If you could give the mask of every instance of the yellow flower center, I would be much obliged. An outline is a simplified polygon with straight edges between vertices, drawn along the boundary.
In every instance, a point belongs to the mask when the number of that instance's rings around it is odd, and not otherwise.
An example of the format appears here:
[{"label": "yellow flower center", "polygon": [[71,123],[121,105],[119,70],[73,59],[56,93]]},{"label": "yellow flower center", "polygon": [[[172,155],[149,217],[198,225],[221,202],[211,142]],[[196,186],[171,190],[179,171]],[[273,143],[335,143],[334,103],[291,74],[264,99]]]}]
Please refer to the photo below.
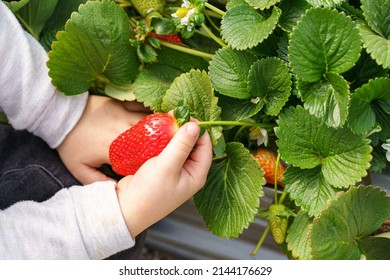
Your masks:
[{"label": "yellow flower center", "polygon": [[176,11],[176,15],[180,18],[182,18],[186,16],[189,10],[187,9],[189,8],[182,7],[180,8]]}]

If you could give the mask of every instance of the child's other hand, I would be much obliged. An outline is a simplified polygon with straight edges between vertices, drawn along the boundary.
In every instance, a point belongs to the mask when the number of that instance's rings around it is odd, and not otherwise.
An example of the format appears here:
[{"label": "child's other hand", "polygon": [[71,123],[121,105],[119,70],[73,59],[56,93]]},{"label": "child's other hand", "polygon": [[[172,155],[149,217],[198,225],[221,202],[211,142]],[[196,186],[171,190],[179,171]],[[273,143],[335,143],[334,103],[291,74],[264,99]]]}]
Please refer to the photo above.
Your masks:
[{"label": "child's other hand", "polygon": [[88,184],[93,182],[111,179],[97,170],[102,164],[109,163],[109,147],[111,143],[117,136],[151,112],[141,104],[134,102],[120,102],[108,97],[96,96],[91,95],[81,118],[74,128],[67,136],[63,142],[57,149],[62,160],[68,169],[74,176],[79,181],[84,184]]},{"label": "child's other hand", "polygon": [[160,154],[160,155],[149,160],[137,171],[135,175],[125,177],[118,182],[117,193],[120,206],[128,228],[133,238],[153,224],[163,218],[193,196],[205,183],[212,160],[212,146],[210,138],[207,132],[199,138],[200,129],[196,122],[192,121],[183,125],[177,132],[166,148]]}]

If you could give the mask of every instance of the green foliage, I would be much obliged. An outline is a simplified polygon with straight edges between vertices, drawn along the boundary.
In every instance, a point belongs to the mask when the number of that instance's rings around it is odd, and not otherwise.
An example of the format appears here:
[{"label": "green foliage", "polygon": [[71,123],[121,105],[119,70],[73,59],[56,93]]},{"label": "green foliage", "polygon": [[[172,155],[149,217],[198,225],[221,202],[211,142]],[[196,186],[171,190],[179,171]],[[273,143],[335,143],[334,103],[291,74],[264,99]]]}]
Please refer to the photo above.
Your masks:
[{"label": "green foliage", "polygon": [[85,4],[88,0],[71,0],[73,1],[65,0],[58,0],[58,4],[57,4],[53,13],[50,18],[46,21],[39,38],[40,41],[47,51],[50,51],[52,42],[56,40],[56,33],[59,31],[64,29],[66,21],[68,20],[72,12],[75,12],[81,4]]},{"label": "green foliage", "polygon": [[132,32],[128,24],[127,16],[121,8],[111,1],[91,1],[86,4],[79,7],[78,13],[73,13],[71,19],[65,24],[65,31],[57,33],[57,41],[53,45],[53,49],[49,54],[49,58],[48,65],[50,69],[49,74],[52,79],[53,83],[60,91],[70,95],[82,93],[94,86],[100,83],[104,85],[111,83],[119,85],[132,83],[137,73],[138,63],[134,48],[129,43]]},{"label": "green foliage", "polygon": [[300,211],[297,215],[294,221],[290,227],[288,231],[287,240],[286,240],[288,244],[288,248],[292,253],[293,258],[298,259],[306,260],[311,259],[310,250],[310,245],[307,241],[307,237],[309,236],[310,230],[310,226],[312,222],[312,218],[305,213],[305,211]]},{"label": "green foliage", "polygon": [[227,11],[221,23],[222,32],[221,33],[222,37],[232,48],[240,50],[251,48],[256,46],[269,36],[274,29],[281,13],[280,9],[275,6],[273,7],[271,12],[268,11],[264,12],[259,12],[247,5],[240,5],[233,7]]},{"label": "green foliage", "polygon": [[210,170],[206,185],[194,196],[194,202],[199,212],[202,216],[208,229],[213,233],[219,236],[226,238],[237,237],[241,234],[243,229],[248,227],[251,222],[253,222],[258,211],[259,203],[259,198],[263,193],[261,186],[265,183],[262,170],[251,154],[245,148],[242,144],[233,142],[228,144],[226,148],[227,154],[227,158],[214,163]]},{"label": "green foliage", "polygon": [[245,99],[251,97],[250,93],[248,91],[248,74],[251,66],[257,59],[255,55],[245,51],[236,51],[230,48],[223,48],[216,53],[210,63],[209,71],[215,89],[224,95],[234,97],[240,99]]},{"label": "green foliage", "polygon": [[308,82],[317,82],[322,79],[323,75],[329,72],[343,73],[351,68],[359,58],[361,41],[358,29],[351,19],[340,13],[335,10],[319,8],[314,8],[307,11],[291,34],[289,50],[289,57],[294,73],[302,80]]},{"label": "green foliage", "polygon": [[[163,99],[162,108],[163,111],[167,112],[179,106],[180,102],[185,101],[189,108],[191,116],[201,121],[216,121],[220,120],[220,112],[221,110],[218,106],[216,96],[215,98],[210,78],[206,72],[198,70],[191,70],[190,72],[183,74],[174,80],[170,87],[166,92]],[[221,136],[222,127],[218,126],[213,126],[209,128],[210,135],[214,145],[214,147]]]},{"label": "green foliage", "polygon": [[18,18],[29,32],[38,40],[43,29],[47,20],[51,17],[58,2],[58,0],[28,0],[30,1],[11,2],[11,7],[13,7],[16,12]]},{"label": "green foliage", "polygon": [[388,11],[390,10],[390,2],[388,1],[379,2],[374,0],[362,0],[362,8],[364,16],[366,21],[360,23],[359,27],[363,38],[364,45],[367,50],[376,61],[380,65],[381,65],[385,68],[390,68],[390,15]]},{"label": "green foliage", "polygon": [[368,134],[376,125],[380,125],[381,131],[377,133],[380,135],[381,140],[386,140],[390,134],[390,90],[390,78],[381,78],[379,79],[371,80],[360,88],[356,90],[352,96],[349,116],[350,114],[350,120],[349,125],[356,133],[363,134]]},{"label": "green foliage", "polygon": [[310,169],[320,166],[323,175],[326,181],[332,185],[340,188],[355,184],[363,177],[367,174],[366,171],[369,167],[369,163],[371,159],[371,152],[370,141],[363,136],[354,134],[349,128],[345,127],[337,129],[323,125],[322,120],[312,115],[301,107],[287,109],[280,117],[278,121],[278,127],[276,128],[277,144],[283,159],[289,164],[302,169]]},{"label": "green foliage", "polygon": [[[347,192],[340,195],[337,200],[333,200],[328,208],[322,212],[320,216],[313,223],[311,231],[311,253],[314,259],[359,259],[363,252],[359,245],[359,241],[370,234],[382,224],[389,214],[390,208],[390,202],[385,192],[371,186],[362,186],[358,187],[351,187]],[[389,241],[384,241],[387,245]]]},{"label": "green foliage", "polygon": [[[344,0],[229,0],[224,10],[217,9],[210,2],[204,5],[203,1],[188,1],[195,11],[190,20],[184,8],[174,20],[171,15],[182,3],[170,3],[167,8],[151,14],[145,18],[123,1],[97,0],[75,7],[85,1],[54,1],[50,9],[34,10],[22,16],[23,8],[37,0],[8,3],[25,27],[48,49],[54,39],[48,64],[53,84],[66,94],[70,95],[88,91],[102,93],[123,100],[136,100],[156,111],[170,111],[185,102],[191,114],[209,133],[213,142],[214,158],[206,184],[194,197],[195,204],[207,227],[212,233],[224,238],[235,238],[254,221],[259,211],[259,203],[265,183],[262,170],[251,154],[259,148],[253,134],[266,131],[270,142],[287,166],[283,180],[285,187],[281,196],[275,195],[274,205],[284,207],[289,211],[288,222],[284,220],[282,237],[277,240],[290,257],[298,259],[359,259],[363,254],[366,259],[388,259],[388,238],[370,236],[389,214],[389,202],[384,192],[373,186],[355,186],[364,181],[369,171],[379,173],[390,167],[383,144],[390,136],[390,10],[390,1],[358,0],[351,4]],[[158,34],[185,34],[184,45],[173,44],[147,35],[152,31]],[[260,217],[270,217],[273,207],[268,207]],[[186,20],[197,25],[185,26]],[[285,225],[289,227],[284,239]]]},{"label": "green foliage", "polygon": [[265,104],[264,111],[267,114],[271,116],[275,116],[279,114],[282,108],[286,103],[290,95],[292,82],[291,81],[291,75],[287,66],[280,59],[274,58],[266,58],[259,60],[253,64],[250,70],[248,78],[248,91],[252,98],[260,97],[259,101]]}]

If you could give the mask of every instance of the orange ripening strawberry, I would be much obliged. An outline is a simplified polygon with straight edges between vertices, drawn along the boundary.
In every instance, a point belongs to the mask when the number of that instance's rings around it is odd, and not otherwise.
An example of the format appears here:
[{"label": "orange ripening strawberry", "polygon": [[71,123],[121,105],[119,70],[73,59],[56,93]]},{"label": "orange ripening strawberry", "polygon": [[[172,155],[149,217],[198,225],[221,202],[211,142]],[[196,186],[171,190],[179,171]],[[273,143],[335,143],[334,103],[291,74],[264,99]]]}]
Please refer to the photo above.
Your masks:
[{"label": "orange ripening strawberry", "polygon": [[[273,185],[274,183],[275,168],[276,164],[277,156],[274,152],[268,149],[260,149],[254,154],[253,155],[254,157],[260,165],[264,172],[264,178],[266,179],[267,183]],[[286,185],[282,183],[283,174],[285,170],[285,168],[282,163],[279,162],[278,171],[277,181],[278,185],[282,186]]]},{"label": "orange ripening strawberry", "polygon": [[149,32],[148,35],[152,36],[160,40],[167,41],[165,42],[172,43],[181,45],[185,45],[184,44],[180,36],[176,33],[168,34],[164,35],[160,35],[153,32]]},{"label": "orange ripening strawberry", "polygon": [[118,136],[111,144],[109,150],[109,156],[112,168],[116,173],[123,176],[132,175],[141,167],[141,165],[151,158],[160,154],[173,137],[179,126],[175,118],[169,114],[165,113],[157,113],[146,116],[136,124]]}]

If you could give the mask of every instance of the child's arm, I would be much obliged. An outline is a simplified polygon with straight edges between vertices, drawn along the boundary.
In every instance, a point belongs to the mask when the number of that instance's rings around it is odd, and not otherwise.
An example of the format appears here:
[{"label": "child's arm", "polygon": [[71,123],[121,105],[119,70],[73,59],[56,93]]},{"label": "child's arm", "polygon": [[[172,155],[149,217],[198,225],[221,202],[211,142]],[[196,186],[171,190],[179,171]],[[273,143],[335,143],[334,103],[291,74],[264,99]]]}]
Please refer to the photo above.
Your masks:
[{"label": "child's arm", "polygon": [[164,217],[187,200],[201,188],[205,182],[212,158],[212,150],[210,138],[207,133],[198,139],[199,127],[193,123],[187,123],[179,129],[172,140],[160,155],[147,161],[134,176],[128,176],[119,181],[115,189],[115,182],[99,182],[84,187],[76,186],[60,191],[50,199],[42,203],[27,201],[17,203],[0,213],[0,259],[102,259],[122,250],[133,246],[134,242],[133,238],[145,229]]},{"label": "child's arm", "polygon": [[58,93],[52,85],[48,73],[48,68],[46,67],[47,53],[39,43],[31,36],[24,31],[10,10],[0,0],[0,73],[1,77],[0,82],[0,110],[4,112],[15,129],[25,129],[40,137],[48,143],[50,147],[55,148],[60,144],[79,119],[83,111],[87,101],[87,94],[72,97],[68,97]]}]

